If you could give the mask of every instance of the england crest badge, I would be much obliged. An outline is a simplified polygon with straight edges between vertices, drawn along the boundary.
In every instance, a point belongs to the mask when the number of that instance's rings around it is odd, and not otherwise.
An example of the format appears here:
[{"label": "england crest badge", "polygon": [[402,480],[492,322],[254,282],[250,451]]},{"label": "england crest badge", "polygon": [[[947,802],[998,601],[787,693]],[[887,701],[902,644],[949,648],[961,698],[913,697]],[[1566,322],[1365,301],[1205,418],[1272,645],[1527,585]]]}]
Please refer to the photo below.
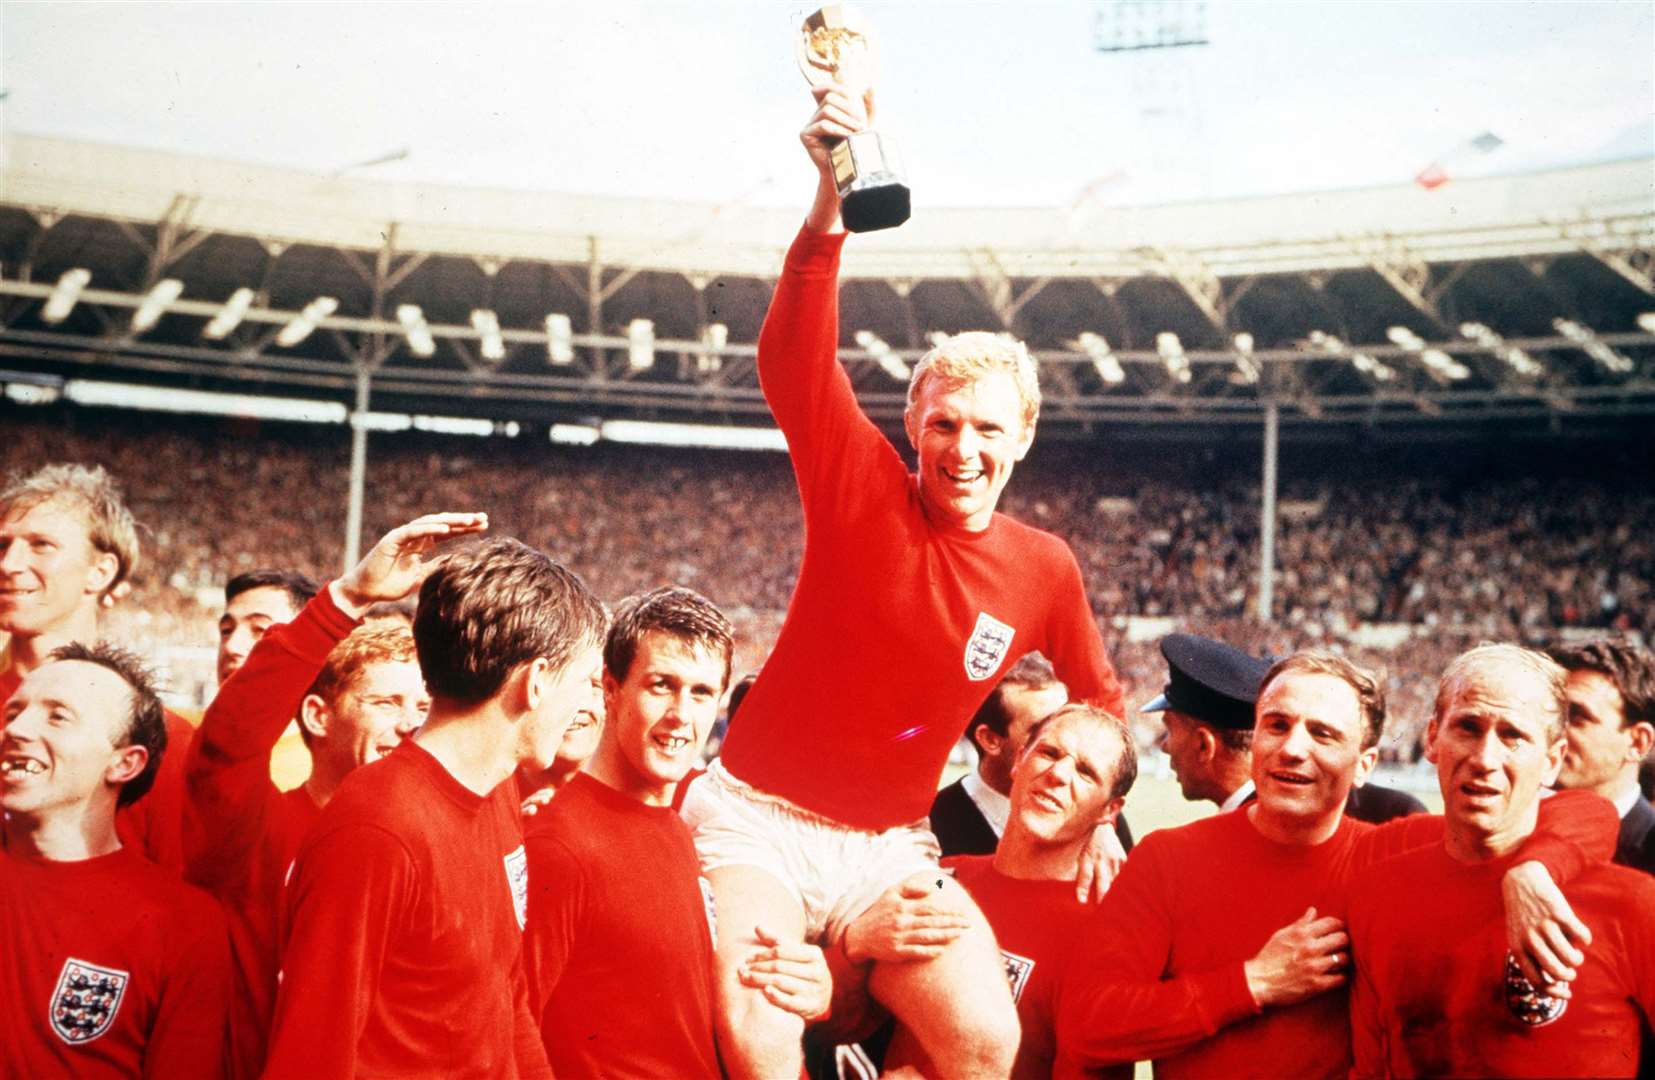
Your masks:
[{"label": "england crest badge", "polygon": [[1035,960],[1002,949],[1001,954],[1014,1002],[1020,1002],[1022,994],[1035,967]]},{"label": "england crest badge", "polygon": [[118,1011],[130,980],[129,972],[100,966],[70,957],[66,960],[52,997],[49,1016],[52,1029],[69,1045],[78,1045],[97,1039],[109,1029]]},{"label": "england crest badge", "polygon": [[964,659],[965,669],[971,681],[982,681],[994,675],[1006,656],[1016,629],[980,611],[972,634],[966,645]]},{"label": "england crest badge", "polygon": [[521,845],[504,857],[506,875],[512,899],[515,915],[521,931],[526,924],[526,913],[528,890],[528,872],[525,848]]}]

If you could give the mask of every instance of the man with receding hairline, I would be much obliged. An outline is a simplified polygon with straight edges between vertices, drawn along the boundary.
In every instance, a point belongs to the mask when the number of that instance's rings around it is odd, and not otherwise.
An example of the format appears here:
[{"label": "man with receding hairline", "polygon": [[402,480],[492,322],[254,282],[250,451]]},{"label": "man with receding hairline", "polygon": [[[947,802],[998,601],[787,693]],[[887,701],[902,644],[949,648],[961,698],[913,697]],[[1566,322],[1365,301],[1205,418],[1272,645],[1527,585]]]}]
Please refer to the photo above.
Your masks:
[{"label": "man with receding hairline", "polygon": [[1484,645],[1456,657],[1443,674],[1427,736],[1427,757],[1435,764],[1444,800],[1446,828],[1442,841],[1396,856],[1358,877],[1352,889],[1350,928],[1358,973],[1351,1003],[1356,1076],[1634,1076],[1639,1070],[1639,1030],[1655,1012],[1655,878],[1615,865],[1594,865],[1565,886],[1570,902],[1590,930],[1572,961],[1577,971],[1565,994],[1525,978],[1499,929],[1502,876],[1538,825],[1545,785],[1554,780],[1565,756],[1564,725],[1567,712],[1564,670],[1543,654],[1511,645]]},{"label": "man with receding hairline", "polygon": [[0,714],[0,1070],[5,1080],[52,1076],[91,1078],[219,1076],[223,1071],[229,973],[224,918],[211,898],[122,844],[115,828],[116,807],[140,801],[158,773],[167,745],[162,709],[149,676],[134,656],[113,647],[70,644],[53,650],[23,680]]},{"label": "man with receding hairline", "polygon": [[[1139,845],[1109,892],[1063,988],[1059,1021],[1060,1073],[1077,1076],[1084,1068],[1153,1059],[1157,1076],[1333,1076],[1347,1070],[1351,1057],[1345,983],[1351,951],[1341,918],[1353,874],[1390,854],[1431,843],[1442,835],[1442,819],[1420,814],[1373,827],[1343,814],[1350,787],[1373,767],[1385,714],[1383,687],[1373,674],[1328,651],[1306,650],[1279,661],[1264,676],[1257,703],[1251,757],[1257,799],[1233,812],[1148,835]],[[1555,878],[1568,878],[1583,864],[1582,843],[1602,858],[1609,853],[1609,831],[1603,801],[1585,795],[1573,800],[1578,816],[1557,799],[1544,834],[1523,852],[1523,863],[1509,871],[1513,889],[1544,892],[1527,860],[1542,858]]]}]

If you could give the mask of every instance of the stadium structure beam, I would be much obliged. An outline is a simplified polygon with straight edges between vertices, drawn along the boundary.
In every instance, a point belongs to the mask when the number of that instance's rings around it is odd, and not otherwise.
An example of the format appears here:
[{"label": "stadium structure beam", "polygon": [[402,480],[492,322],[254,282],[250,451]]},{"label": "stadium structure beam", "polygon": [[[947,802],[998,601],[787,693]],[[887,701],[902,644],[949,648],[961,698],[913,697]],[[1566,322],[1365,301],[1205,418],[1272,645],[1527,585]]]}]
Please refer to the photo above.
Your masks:
[{"label": "stadium structure beam", "polygon": [[359,561],[365,494],[367,435],[366,413],[368,413],[371,387],[371,373],[367,363],[356,364],[354,408],[350,415],[351,433],[351,451],[346,530],[342,573],[348,573]]},{"label": "stadium structure beam", "polygon": [[1261,623],[1269,624],[1273,616],[1273,596],[1277,510],[1279,415],[1279,404],[1273,399],[1265,402],[1261,488],[1261,503],[1260,564],[1256,615]]},{"label": "stadium structure beam", "polygon": [[1444,279],[1432,285],[1429,264],[1410,250],[1398,237],[1387,235],[1370,239],[1364,246],[1367,250],[1369,265],[1400,295],[1444,332],[1452,330],[1438,309],[1438,301],[1470,264],[1462,262],[1453,266]]},{"label": "stadium structure beam", "polygon": [[1579,245],[1580,249],[1594,258],[1648,295],[1655,296],[1655,278],[1650,271],[1655,265],[1655,223],[1647,218],[1630,219],[1629,227],[1622,224],[1623,219],[1561,223],[1558,235]]},{"label": "stadium structure beam", "polygon": [[1198,256],[1180,249],[1147,247],[1139,250],[1148,265],[1179,285],[1216,331],[1227,338],[1231,330],[1229,321],[1235,305],[1253,286],[1257,279],[1256,275],[1247,275],[1229,297],[1225,296],[1221,281],[1210,265]]},{"label": "stadium structure beam", "polygon": [[1049,276],[1040,277],[1020,292],[1016,290],[1011,278],[997,254],[989,249],[974,249],[966,253],[973,269],[975,285],[1005,331],[1014,331],[1016,319],[1022,308],[1045,288],[1054,279]]}]

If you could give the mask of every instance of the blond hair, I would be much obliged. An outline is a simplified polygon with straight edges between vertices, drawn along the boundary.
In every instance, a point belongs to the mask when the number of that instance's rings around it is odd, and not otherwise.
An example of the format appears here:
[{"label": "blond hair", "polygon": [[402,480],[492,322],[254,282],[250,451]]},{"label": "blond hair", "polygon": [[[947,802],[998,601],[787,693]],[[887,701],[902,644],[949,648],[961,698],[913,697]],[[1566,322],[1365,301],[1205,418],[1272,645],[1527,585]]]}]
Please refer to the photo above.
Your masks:
[{"label": "blond hair", "polygon": [[83,516],[91,545],[100,553],[113,554],[117,561],[117,571],[104,591],[105,596],[135,573],[140,555],[137,524],[124,502],[118,484],[102,467],[62,463],[46,465],[26,476],[14,475],[0,494],[0,517],[27,511],[56,499],[76,507]]},{"label": "blond hair", "polygon": [[1003,372],[1011,377],[1018,391],[1025,429],[1032,427],[1038,418],[1041,402],[1037,368],[1025,345],[1009,335],[980,331],[971,331],[944,337],[918,361],[910,380],[907,397],[907,411],[914,412],[925,384],[935,378],[950,387],[967,385],[996,372]]}]

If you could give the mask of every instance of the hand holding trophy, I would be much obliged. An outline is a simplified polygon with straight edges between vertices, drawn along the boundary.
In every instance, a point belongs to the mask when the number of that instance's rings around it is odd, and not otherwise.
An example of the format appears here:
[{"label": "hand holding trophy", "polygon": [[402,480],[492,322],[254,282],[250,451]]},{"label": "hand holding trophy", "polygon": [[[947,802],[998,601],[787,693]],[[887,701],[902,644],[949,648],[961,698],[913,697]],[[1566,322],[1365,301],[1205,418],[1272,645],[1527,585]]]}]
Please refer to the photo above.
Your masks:
[{"label": "hand holding trophy", "polygon": [[[856,132],[830,145],[829,158],[840,199],[844,227],[851,232],[864,232],[896,227],[908,219],[911,211],[910,196],[893,141],[870,129]],[[872,88],[875,63],[873,45],[864,16],[849,4],[829,4],[803,20],[797,46],[799,65],[808,83],[818,88],[837,82],[859,100]]]}]

